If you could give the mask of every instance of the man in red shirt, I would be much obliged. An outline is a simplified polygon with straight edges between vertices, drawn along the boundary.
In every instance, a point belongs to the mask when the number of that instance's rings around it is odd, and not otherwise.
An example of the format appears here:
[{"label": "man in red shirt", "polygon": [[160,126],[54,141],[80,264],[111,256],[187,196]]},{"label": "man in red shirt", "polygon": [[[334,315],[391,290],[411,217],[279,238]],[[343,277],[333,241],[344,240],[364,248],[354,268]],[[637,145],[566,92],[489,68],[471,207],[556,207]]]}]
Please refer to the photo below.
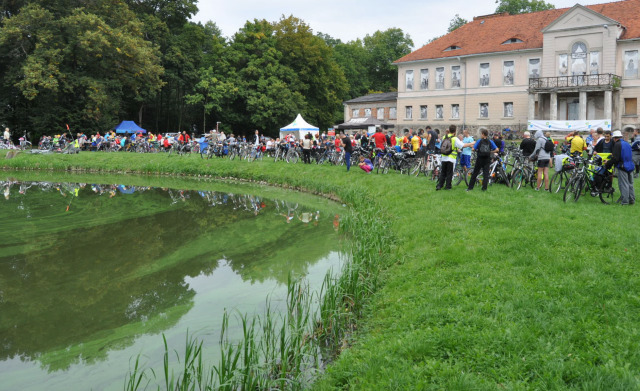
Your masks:
[{"label": "man in red shirt", "polygon": [[377,127],[376,131],[372,137],[374,140],[376,149],[380,149],[384,151],[386,142],[386,137],[379,127],[378,129]]},{"label": "man in red shirt", "polygon": [[341,151],[341,147],[342,143],[341,142],[341,138],[338,136],[336,136],[334,143],[336,151],[339,152]]},{"label": "man in red shirt", "polygon": [[178,138],[178,141],[182,144],[189,143],[191,138],[190,138],[189,134],[186,133],[186,131],[183,131]]}]

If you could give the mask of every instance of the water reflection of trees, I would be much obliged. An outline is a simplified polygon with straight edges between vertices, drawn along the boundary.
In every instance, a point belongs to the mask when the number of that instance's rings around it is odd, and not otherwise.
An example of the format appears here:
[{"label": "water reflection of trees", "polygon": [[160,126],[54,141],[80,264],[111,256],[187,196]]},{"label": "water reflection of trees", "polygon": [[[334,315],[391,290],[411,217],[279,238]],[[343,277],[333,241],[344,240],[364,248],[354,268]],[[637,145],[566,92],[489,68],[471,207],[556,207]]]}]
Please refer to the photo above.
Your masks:
[{"label": "water reflection of trees", "polygon": [[[289,272],[300,275],[335,247],[331,218],[293,203],[268,200],[251,195],[112,185],[5,181],[0,183],[5,192],[5,207],[0,209],[0,218],[8,223],[0,231],[10,240],[0,246],[0,360],[16,357],[26,360],[39,360],[50,370],[63,369],[80,360],[89,363],[105,359],[109,350],[123,348],[132,344],[137,335],[165,330],[174,325],[192,306],[195,293],[185,282],[184,278],[213,273],[221,259],[245,280],[253,282],[274,279],[285,284]],[[54,208],[55,212],[42,212]]]}]

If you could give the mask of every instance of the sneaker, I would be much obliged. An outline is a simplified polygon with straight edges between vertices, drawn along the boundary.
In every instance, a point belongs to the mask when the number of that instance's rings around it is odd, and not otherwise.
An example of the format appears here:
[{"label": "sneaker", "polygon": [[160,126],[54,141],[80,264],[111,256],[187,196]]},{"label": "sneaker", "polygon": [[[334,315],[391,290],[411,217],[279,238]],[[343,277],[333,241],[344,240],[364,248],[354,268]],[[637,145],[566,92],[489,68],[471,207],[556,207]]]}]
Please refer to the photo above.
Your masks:
[{"label": "sneaker", "polygon": [[442,188],[437,186],[435,190],[437,191],[442,190],[440,189]]},{"label": "sneaker", "polygon": [[469,192],[473,190],[468,188],[464,191]]},{"label": "sneaker", "polygon": [[600,194],[597,191],[593,190],[590,193],[590,194],[592,197],[596,197]]}]

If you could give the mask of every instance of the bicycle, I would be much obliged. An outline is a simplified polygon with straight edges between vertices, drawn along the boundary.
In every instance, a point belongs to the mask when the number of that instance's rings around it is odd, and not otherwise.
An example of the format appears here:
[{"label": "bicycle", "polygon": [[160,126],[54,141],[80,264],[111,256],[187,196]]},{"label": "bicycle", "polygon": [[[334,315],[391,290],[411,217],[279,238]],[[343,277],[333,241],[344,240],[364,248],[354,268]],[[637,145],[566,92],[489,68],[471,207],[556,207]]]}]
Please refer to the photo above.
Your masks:
[{"label": "bicycle", "polygon": [[28,139],[26,131],[24,131],[23,136],[18,140],[20,141],[19,148],[20,149],[24,151],[27,150],[31,150],[32,148],[32,144]]},{"label": "bicycle", "polygon": [[569,182],[571,175],[573,171],[576,167],[576,163],[573,157],[568,157],[563,159],[562,166],[560,170],[555,172],[553,176],[550,178],[549,187],[549,191],[553,193],[558,193],[560,190],[565,189]]},{"label": "bicycle", "polygon": [[[588,193],[593,197],[598,196],[603,204],[610,204],[609,199],[613,199],[613,194],[615,190],[613,187],[613,173],[605,169],[602,165],[602,159],[587,160],[580,157],[576,157],[576,168],[565,189],[563,197],[564,202],[572,198],[575,203],[580,198],[583,192]],[[598,175],[602,177],[600,183],[596,183],[596,178]]]}]

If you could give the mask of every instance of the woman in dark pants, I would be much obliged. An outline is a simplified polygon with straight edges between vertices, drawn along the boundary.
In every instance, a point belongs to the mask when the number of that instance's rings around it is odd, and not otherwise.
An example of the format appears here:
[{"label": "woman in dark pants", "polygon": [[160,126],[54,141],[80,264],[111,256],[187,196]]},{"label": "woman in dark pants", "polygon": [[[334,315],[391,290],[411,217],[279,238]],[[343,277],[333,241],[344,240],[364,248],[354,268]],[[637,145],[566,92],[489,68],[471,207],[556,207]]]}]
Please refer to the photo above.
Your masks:
[{"label": "woman in dark pants", "polygon": [[499,149],[493,141],[488,138],[488,130],[484,128],[481,131],[481,137],[475,144],[473,148],[477,151],[477,158],[467,191],[473,190],[478,175],[481,169],[483,172],[483,177],[482,190],[486,191],[488,186],[489,178],[489,169],[491,162],[491,154],[499,152]]}]

